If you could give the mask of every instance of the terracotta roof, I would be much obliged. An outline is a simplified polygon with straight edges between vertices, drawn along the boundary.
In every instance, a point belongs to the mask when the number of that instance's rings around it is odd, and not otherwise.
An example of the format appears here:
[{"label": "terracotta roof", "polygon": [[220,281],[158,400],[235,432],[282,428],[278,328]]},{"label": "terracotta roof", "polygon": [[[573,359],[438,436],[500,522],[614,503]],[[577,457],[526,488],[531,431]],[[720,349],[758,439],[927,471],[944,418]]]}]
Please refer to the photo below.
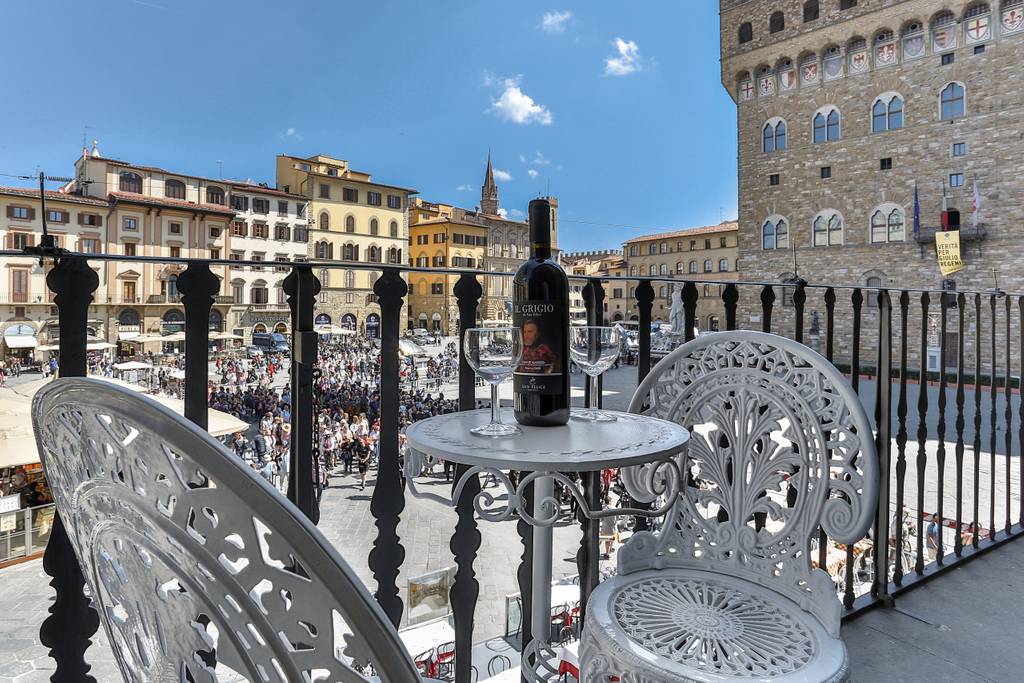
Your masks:
[{"label": "terracotta roof", "polygon": [[655,240],[694,236],[698,235],[737,231],[738,229],[738,222],[734,221],[727,221],[717,225],[689,228],[676,231],[665,232],[641,236],[627,240],[624,244],[643,242]]},{"label": "terracotta roof", "polygon": [[151,197],[132,193],[113,192],[109,195],[112,201],[128,202],[150,206],[164,207],[188,211],[198,211],[212,213],[217,213],[234,216],[236,212],[228,207],[211,204],[202,204],[181,200]]},{"label": "terracotta roof", "polygon": [[[106,200],[90,197],[47,190],[46,195],[47,199],[72,203],[84,204],[94,206],[107,206],[108,202]],[[5,187],[0,187],[0,195],[18,196],[35,199],[39,199],[39,190],[31,188]]]}]

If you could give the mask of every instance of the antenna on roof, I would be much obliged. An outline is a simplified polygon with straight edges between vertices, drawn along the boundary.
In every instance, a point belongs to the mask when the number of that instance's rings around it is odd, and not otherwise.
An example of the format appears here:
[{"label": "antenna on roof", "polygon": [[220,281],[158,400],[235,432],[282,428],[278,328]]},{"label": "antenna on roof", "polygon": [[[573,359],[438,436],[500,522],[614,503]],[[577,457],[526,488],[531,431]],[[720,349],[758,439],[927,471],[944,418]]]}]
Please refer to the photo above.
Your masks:
[{"label": "antenna on roof", "polygon": [[223,165],[223,161],[221,160],[217,160],[218,168],[218,177],[219,179],[223,179],[223,171],[222,169]]}]

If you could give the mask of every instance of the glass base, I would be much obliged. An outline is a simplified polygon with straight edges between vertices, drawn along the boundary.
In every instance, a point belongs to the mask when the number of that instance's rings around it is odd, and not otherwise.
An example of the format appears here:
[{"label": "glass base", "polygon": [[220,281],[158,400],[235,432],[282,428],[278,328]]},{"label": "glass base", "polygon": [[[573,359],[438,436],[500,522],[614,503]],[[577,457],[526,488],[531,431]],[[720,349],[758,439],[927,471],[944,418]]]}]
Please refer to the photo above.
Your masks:
[{"label": "glass base", "polygon": [[594,409],[572,409],[570,412],[570,417],[579,421],[594,422],[610,422],[617,421],[617,417],[606,412]]},{"label": "glass base", "polygon": [[516,435],[521,433],[521,429],[517,426],[503,423],[490,423],[470,429],[470,432],[479,436],[494,437],[502,437]]}]

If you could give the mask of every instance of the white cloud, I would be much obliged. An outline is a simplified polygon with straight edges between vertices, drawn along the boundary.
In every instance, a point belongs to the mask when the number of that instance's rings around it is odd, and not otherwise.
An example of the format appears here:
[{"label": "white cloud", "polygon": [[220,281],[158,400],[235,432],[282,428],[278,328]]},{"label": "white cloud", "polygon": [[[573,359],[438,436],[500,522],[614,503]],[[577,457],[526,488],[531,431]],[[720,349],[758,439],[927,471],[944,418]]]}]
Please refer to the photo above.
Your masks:
[{"label": "white cloud", "polygon": [[525,155],[520,154],[519,157],[520,161],[524,164],[527,163],[527,159],[526,159]]},{"label": "white cloud", "polygon": [[531,168],[531,169],[528,170],[528,174],[531,179],[533,179],[537,178],[539,174],[537,170]]},{"label": "white cloud", "polygon": [[537,151],[535,156],[531,163],[536,166],[543,166],[550,165],[551,161],[544,156],[542,152]]},{"label": "white cloud", "polygon": [[521,218],[525,217],[525,213],[521,210],[517,209],[512,209],[508,214],[513,218]]},{"label": "white cloud", "polygon": [[504,208],[499,208],[497,212],[498,215],[504,218],[508,218],[508,211]]},{"label": "white cloud", "polygon": [[543,15],[540,28],[547,33],[564,33],[567,27],[567,24],[572,17],[572,12],[567,10],[547,12]]},{"label": "white cloud", "polygon": [[469,192],[474,191],[475,188],[469,184],[464,184],[457,186],[456,190],[462,192]]},{"label": "white cloud", "polygon": [[605,75],[614,76],[624,76],[642,70],[642,65],[638,45],[633,40],[627,41],[617,37],[614,42],[618,55],[607,57],[605,61]]},{"label": "white cloud", "polygon": [[303,140],[303,136],[298,132],[296,128],[292,127],[288,127],[284,133],[284,137],[300,141]]},{"label": "white cloud", "polygon": [[511,174],[507,171],[495,168],[493,172],[495,179],[502,182],[509,182],[513,180]]},{"label": "white cloud", "polygon": [[489,111],[494,112],[505,121],[520,124],[538,123],[542,125],[550,125],[553,121],[553,117],[550,111],[544,106],[536,102],[522,91],[519,85],[520,77],[504,79],[503,84],[504,89],[500,96],[497,100],[492,100],[492,105]]}]

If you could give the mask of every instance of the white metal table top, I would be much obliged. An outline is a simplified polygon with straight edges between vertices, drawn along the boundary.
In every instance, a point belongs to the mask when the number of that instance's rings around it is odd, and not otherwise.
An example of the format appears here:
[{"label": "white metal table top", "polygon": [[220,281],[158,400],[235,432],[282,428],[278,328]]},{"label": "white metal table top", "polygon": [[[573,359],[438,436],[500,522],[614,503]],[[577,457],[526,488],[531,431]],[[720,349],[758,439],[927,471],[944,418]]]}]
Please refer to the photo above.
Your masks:
[{"label": "white metal table top", "polygon": [[[680,451],[689,439],[689,432],[680,425],[661,419],[624,412],[606,411],[618,416],[616,421],[595,423],[572,420],[566,425],[554,427],[533,427],[520,425],[522,433],[502,438],[479,436],[471,433],[469,429],[488,422],[490,410],[475,410],[442,415],[415,422],[407,428],[406,435],[409,447],[426,455],[462,464],[507,470],[532,471],[585,472],[643,464],[673,455]],[[502,409],[502,420],[514,424],[513,409]]]}]

